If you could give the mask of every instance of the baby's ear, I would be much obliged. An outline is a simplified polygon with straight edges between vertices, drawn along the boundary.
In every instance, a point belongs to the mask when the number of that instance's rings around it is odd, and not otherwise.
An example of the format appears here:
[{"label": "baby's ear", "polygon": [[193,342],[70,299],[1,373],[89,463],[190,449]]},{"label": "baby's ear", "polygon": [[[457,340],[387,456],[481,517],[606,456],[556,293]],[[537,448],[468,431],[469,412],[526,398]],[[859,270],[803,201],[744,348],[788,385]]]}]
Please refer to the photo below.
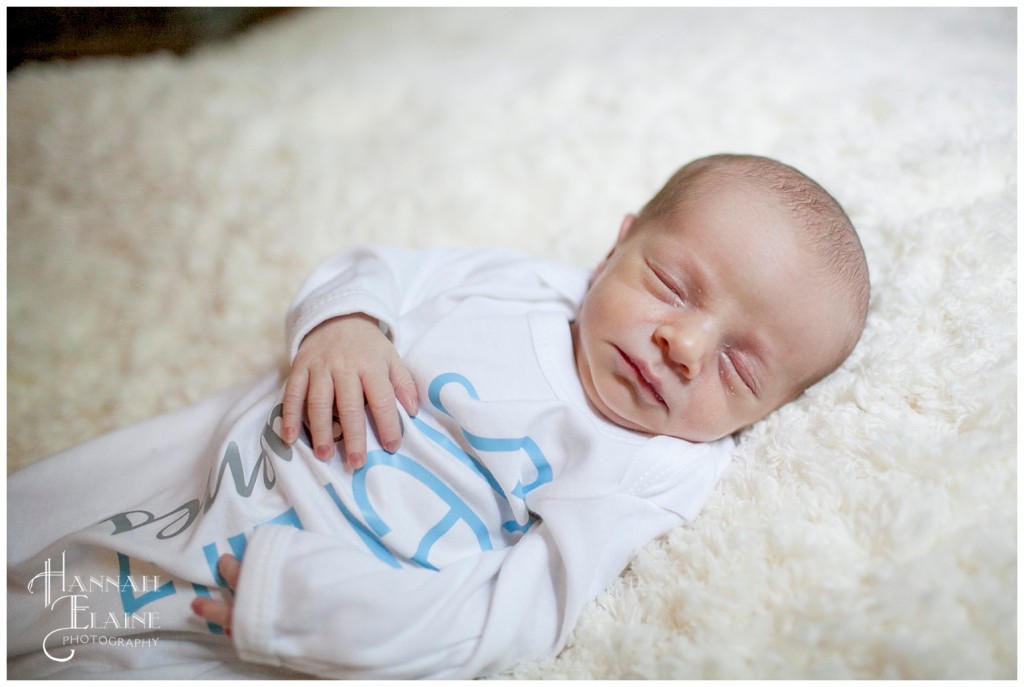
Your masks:
[{"label": "baby's ear", "polygon": [[626,215],[622,221],[616,241],[605,257],[595,268],[591,275],[590,284],[599,276],[604,269],[608,261],[616,249],[630,232],[633,230],[637,220],[637,216],[631,213]]},{"label": "baby's ear", "polygon": [[633,232],[638,219],[637,215],[631,213],[626,215],[622,221],[616,240],[614,244],[599,267],[603,267],[604,263],[610,258],[619,245]]},{"label": "baby's ear", "polygon": [[635,225],[638,219],[637,215],[630,213],[625,216],[621,224],[616,244],[620,243],[628,235]]}]

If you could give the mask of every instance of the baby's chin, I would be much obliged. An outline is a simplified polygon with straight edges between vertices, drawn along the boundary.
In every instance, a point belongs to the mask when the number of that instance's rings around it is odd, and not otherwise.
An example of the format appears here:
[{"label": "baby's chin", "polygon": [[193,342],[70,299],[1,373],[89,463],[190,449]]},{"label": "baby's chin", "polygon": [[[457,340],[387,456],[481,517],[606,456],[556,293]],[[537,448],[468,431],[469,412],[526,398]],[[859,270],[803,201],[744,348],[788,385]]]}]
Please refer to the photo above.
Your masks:
[{"label": "baby's chin", "polygon": [[650,425],[645,423],[640,419],[634,419],[619,415],[613,411],[597,405],[591,401],[591,403],[606,420],[626,429],[650,436],[667,436],[683,440],[692,443],[706,443],[720,439],[740,431],[746,427],[738,427],[734,429],[717,427],[704,427],[700,426],[670,427]]},{"label": "baby's chin", "polygon": [[745,423],[733,422],[711,427],[701,427],[687,428],[677,433],[676,432],[666,434],[692,443],[707,443],[719,440],[730,436],[734,436],[751,426],[750,422]]},{"label": "baby's chin", "polygon": [[634,431],[656,436],[667,436],[683,440],[692,443],[706,443],[718,440],[736,433],[744,429],[746,425],[740,425],[734,422],[702,423],[698,422],[690,423],[680,423],[675,426],[662,425],[646,426],[639,422],[632,422]]},{"label": "baby's chin", "polygon": [[692,443],[706,443],[718,440],[737,432],[739,429],[731,431],[698,429],[694,429],[679,432],[663,433],[664,436],[669,436]]}]

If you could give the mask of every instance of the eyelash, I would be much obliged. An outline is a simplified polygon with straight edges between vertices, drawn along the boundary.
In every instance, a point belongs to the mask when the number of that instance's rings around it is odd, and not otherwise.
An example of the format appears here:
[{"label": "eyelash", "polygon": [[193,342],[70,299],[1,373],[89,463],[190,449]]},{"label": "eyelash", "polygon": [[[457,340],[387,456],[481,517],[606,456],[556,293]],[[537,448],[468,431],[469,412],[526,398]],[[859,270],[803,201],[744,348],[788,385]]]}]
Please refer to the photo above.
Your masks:
[{"label": "eyelash", "polygon": [[757,397],[757,391],[755,385],[749,380],[749,372],[746,371],[746,367],[741,360],[729,353],[731,347],[727,346],[725,351],[722,355],[728,359],[729,364],[736,375],[745,386]]},{"label": "eyelash", "polygon": [[671,305],[682,305],[686,303],[686,299],[683,291],[679,288],[656,267],[648,261],[648,266],[656,278],[662,288],[666,290],[671,296]]}]

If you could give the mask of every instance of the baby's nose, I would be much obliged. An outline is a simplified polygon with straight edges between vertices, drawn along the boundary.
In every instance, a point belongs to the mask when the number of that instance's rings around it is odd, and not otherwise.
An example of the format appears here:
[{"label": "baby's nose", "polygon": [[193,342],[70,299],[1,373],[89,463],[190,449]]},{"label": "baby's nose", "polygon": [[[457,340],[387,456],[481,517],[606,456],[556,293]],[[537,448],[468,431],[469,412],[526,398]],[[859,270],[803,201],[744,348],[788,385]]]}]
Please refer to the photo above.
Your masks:
[{"label": "baby's nose", "polygon": [[703,318],[691,317],[683,321],[665,323],[656,329],[654,337],[667,362],[688,380],[695,379],[700,374],[715,348],[715,335],[713,323]]}]

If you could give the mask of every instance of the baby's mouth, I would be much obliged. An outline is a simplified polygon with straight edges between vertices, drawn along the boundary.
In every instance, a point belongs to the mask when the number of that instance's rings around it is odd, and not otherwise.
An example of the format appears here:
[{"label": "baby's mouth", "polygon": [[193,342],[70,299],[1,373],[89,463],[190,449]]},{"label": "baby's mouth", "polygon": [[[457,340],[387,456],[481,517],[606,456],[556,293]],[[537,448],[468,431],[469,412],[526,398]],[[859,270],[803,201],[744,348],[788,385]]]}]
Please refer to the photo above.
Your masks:
[{"label": "baby's mouth", "polygon": [[640,385],[654,397],[659,403],[667,408],[667,404],[659,392],[657,387],[652,381],[649,373],[642,365],[635,361],[623,351],[616,346],[616,349],[635,374],[635,376]]}]

